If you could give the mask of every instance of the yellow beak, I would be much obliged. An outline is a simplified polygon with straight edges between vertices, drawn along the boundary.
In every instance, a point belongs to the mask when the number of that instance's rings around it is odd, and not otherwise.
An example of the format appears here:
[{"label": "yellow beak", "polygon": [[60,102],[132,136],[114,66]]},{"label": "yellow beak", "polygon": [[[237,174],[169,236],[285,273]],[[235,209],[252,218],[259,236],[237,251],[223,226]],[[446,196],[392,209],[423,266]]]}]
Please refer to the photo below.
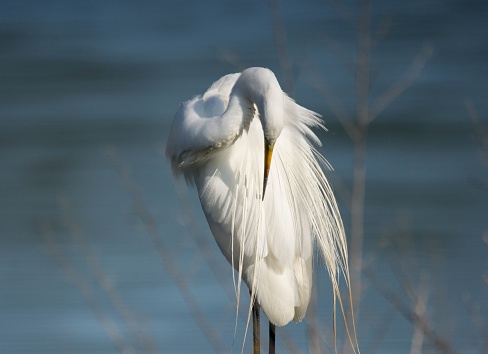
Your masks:
[{"label": "yellow beak", "polygon": [[268,180],[269,173],[271,164],[272,155],[275,143],[270,141],[265,138],[265,142],[264,147],[265,148],[264,155],[264,174],[263,187],[262,200],[264,200],[265,192]]}]

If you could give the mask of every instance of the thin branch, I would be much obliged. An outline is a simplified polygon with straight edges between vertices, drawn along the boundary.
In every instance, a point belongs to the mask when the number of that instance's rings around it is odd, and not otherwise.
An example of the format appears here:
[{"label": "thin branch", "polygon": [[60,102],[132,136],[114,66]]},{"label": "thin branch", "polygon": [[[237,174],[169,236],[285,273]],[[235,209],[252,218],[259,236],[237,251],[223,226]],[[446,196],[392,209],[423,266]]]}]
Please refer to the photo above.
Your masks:
[{"label": "thin branch", "polygon": [[129,169],[119,156],[116,150],[112,148],[108,148],[106,153],[113,163],[115,168],[119,174],[122,184],[127,190],[132,199],[134,210],[144,224],[159,255],[164,268],[171,275],[177,286],[180,293],[196,323],[202,332],[210,342],[216,352],[225,353],[226,351],[219,334],[207,319],[197,301],[184,273],[180,268],[165,244],[164,239],[155,219],[143,199],[140,191],[131,174]]},{"label": "thin branch", "polygon": [[454,352],[447,340],[442,337],[429,325],[424,317],[420,316],[414,311],[395,293],[384,284],[380,280],[374,273],[371,268],[367,268],[363,271],[365,275],[372,284],[387,301],[407,320],[424,333],[435,346],[439,352],[447,354],[453,354]]},{"label": "thin branch", "polygon": [[289,96],[293,98],[295,97],[295,90],[293,76],[292,66],[287,47],[287,38],[281,6],[280,0],[269,0],[269,5],[272,17],[274,40],[276,49],[278,56],[285,89]]},{"label": "thin branch", "polygon": [[210,244],[208,235],[204,235],[200,226],[196,222],[197,218],[192,212],[192,207],[188,195],[185,188],[182,188],[181,184],[175,181],[174,185],[176,193],[181,204],[182,211],[184,209],[183,218],[183,222],[188,231],[200,252],[203,256],[206,262],[230,300],[235,301],[235,294],[232,287],[229,282],[222,281],[225,279],[224,269],[219,261],[217,261],[214,253]]},{"label": "thin branch", "polygon": [[434,55],[434,50],[432,45],[425,45],[413,60],[409,68],[403,76],[396,82],[389,87],[372,105],[369,116],[369,120],[370,122],[377,118],[379,114],[395,100],[400,95],[408,88],[409,88],[418,77],[429,60]]},{"label": "thin branch", "polygon": [[[359,2],[358,35],[358,51],[357,55],[356,82],[357,112],[356,122],[360,131],[360,135],[365,135],[366,127],[370,120],[369,115],[370,78],[371,66],[371,6],[372,8],[371,0],[363,0]],[[357,137],[361,139],[364,137]]]},{"label": "thin branch", "polygon": [[353,120],[349,115],[344,107],[339,100],[335,95],[330,87],[327,83],[324,76],[320,77],[317,72],[319,70],[314,70],[310,69],[310,74],[308,75],[310,79],[311,84],[320,92],[325,100],[351,140],[355,140],[357,133],[356,127]]},{"label": "thin branch", "polygon": [[339,42],[326,35],[323,36],[323,41],[328,48],[333,52],[340,62],[349,73],[349,74],[353,76],[355,74],[356,64],[346,52]]},{"label": "thin branch", "polygon": [[344,20],[349,25],[354,28],[357,28],[357,22],[355,17],[350,10],[349,10],[345,7],[341,1],[335,0],[329,0],[329,2],[336,10],[339,14]]},{"label": "thin branch", "polygon": [[234,67],[235,67],[238,72],[242,72],[244,69],[248,67],[246,64],[242,62],[241,58],[232,51],[230,50],[220,50],[220,54],[221,60],[222,60],[227,63]]},{"label": "thin branch", "polygon": [[482,239],[484,244],[487,249],[488,249],[488,231],[486,231],[483,235]]},{"label": "thin branch", "polygon": [[481,153],[481,159],[484,164],[488,166],[488,128],[487,124],[481,121],[479,117],[478,113],[472,101],[467,98],[464,103],[468,115],[472,123],[474,130],[475,137],[481,148],[480,155]]},{"label": "thin branch", "polygon": [[47,245],[49,250],[60,265],[60,267],[67,277],[75,286],[96,317],[102,328],[103,328],[114,347],[119,353],[135,354],[136,350],[127,343],[119,327],[96,298],[93,288],[83,275],[79,272],[65,253],[56,243],[51,226],[49,222],[43,222],[40,226],[40,231]]},{"label": "thin branch", "polygon": [[391,325],[396,317],[397,312],[393,308],[389,307],[383,314],[378,322],[378,324],[373,332],[369,337],[370,338],[368,346],[364,350],[365,353],[373,353],[377,352],[378,347],[383,341],[387,333],[391,329]]},{"label": "thin branch", "polygon": [[[420,288],[419,289],[414,310],[414,313],[421,318],[425,318],[427,301],[428,297],[428,276],[424,274],[421,278]],[[412,337],[412,341],[410,354],[421,354],[424,338],[424,334],[422,330],[417,326],[414,327],[414,333]]]},{"label": "thin branch", "polygon": [[74,215],[70,201],[66,197],[60,198],[60,203],[65,223],[80,249],[85,259],[91,273],[96,280],[98,284],[107,296],[129,331],[139,344],[140,348],[147,353],[159,353],[154,341],[142,331],[135,315],[124,300],[117,288],[103,270],[88,244],[85,236]]},{"label": "thin branch", "polygon": [[[308,340],[308,349],[310,353],[325,353],[325,351],[322,347],[321,342],[321,336],[323,331],[319,331],[319,324],[317,318],[317,295],[318,291],[316,285],[313,285],[311,291],[311,295],[307,311],[307,315],[305,319],[306,325],[306,329]],[[316,284],[315,277],[313,283]]]},{"label": "thin branch", "polygon": [[477,111],[471,99],[465,99],[464,102],[464,104],[468,114],[468,116],[471,120],[474,127],[475,125],[475,128],[479,128],[480,121],[479,120],[479,116]]},{"label": "thin branch", "polygon": [[[488,352],[488,324],[481,312],[479,304],[475,303],[471,297],[469,293],[465,292],[462,297],[465,305],[471,316],[472,321],[479,333],[481,340],[481,344],[479,350],[480,354]],[[488,248],[488,231],[486,231],[483,236],[482,239],[486,247]],[[486,285],[488,285],[488,275],[485,274],[483,277]]]},{"label": "thin branch", "polygon": [[392,18],[391,16],[387,16],[387,17],[383,19],[378,28],[372,41],[372,47],[375,47],[385,40],[389,33],[391,29],[392,25]]},{"label": "thin branch", "polygon": [[467,294],[463,294],[463,301],[469,312],[471,316],[473,324],[474,324],[481,338],[480,353],[488,353],[488,327],[484,320],[483,316],[480,312],[480,308],[479,305],[474,303],[470,296],[466,293]]},{"label": "thin branch", "polygon": [[[407,274],[412,274],[412,268],[413,264],[406,265],[402,262],[398,262],[401,256],[401,247],[398,242],[393,242],[392,253],[387,256],[387,260],[390,268],[397,279],[400,285],[402,290],[411,300],[413,302],[417,301],[416,298],[416,292]],[[398,238],[404,243],[412,240],[412,236],[408,232],[407,230],[400,230],[404,235]],[[417,274],[414,270],[413,274]],[[402,229],[406,227],[407,226],[403,226]],[[416,264],[415,260],[412,261]]]}]

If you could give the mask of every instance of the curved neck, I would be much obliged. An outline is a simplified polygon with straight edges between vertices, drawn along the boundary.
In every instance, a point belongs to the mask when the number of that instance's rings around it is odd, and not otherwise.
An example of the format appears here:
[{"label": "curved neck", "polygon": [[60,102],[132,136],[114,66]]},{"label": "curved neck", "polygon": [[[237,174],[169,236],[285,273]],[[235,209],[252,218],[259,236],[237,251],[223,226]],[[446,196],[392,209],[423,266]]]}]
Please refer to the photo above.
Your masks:
[{"label": "curved neck", "polygon": [[265,138],[271,141],[275,141],[280,134],[284,124],[284,95],[278,82],[275,76],[269,69],[261,68],[249,68],[242,72],[231,93],[231,98],[228,109],[231,109],[231,102],[234,97],[240,98],[239,102],[242,106],[241,109],[254,109],[254,105],[256,106],[262,126]]}]

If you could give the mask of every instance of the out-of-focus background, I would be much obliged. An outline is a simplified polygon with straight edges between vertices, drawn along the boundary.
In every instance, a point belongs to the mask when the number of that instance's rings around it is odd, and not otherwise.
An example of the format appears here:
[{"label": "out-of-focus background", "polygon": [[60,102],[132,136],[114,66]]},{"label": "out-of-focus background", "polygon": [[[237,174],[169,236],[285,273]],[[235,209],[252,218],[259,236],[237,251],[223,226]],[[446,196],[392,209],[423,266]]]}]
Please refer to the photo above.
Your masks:
[{"label": "out-of-focus background", "polygon": [[[0,353],[187,353],[240,352],[246,325],[248,297],[244,295],[235,333],[235,299],[230,268],[217,249],[203,217],[195,192],[174,181],[164,151],[169,127],[179,103],[203,91],[219,77],[251,65],[272,68],[285,89],[304,106],[322,114],[329,131],[321,134],[322,152],[336,170],[328,173],[338,197],[350,241],[358,339],[363,353],[488,353],[488,128],[488,6],[486,1],[276,1],[1,1],[0,6]],[[305,321],[278,330],[278,352],[307,353],[334,352],[331,291],[326,272],[318,260],[313,304]],[[338,352],[351,353],[340,315],[337,338]]]}]

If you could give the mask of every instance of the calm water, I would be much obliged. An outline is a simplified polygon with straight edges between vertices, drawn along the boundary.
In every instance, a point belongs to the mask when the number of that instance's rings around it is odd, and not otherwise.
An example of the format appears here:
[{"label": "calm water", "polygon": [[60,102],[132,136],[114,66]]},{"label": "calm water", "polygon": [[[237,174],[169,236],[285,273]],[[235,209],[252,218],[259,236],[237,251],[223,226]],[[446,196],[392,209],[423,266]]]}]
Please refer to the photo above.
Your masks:
[{"label": "calm water", "polygon": [[[171,121],[180,102],[206,89],[216,79],[243,66],[267,66],[279,75],[280,66],[274,45],[269,4],[258,1],[194,2],[2,1],[0,9],[0,353],[117,353],[121,352],[210,353],[216,348],[231,351],[235,316],[231,271],[213,242],[193,191],[174,183],[169,166],[162,153]],[[379,279],[410,305],[402,273],[406,273],[415,291],[426,278],[427,312],[433,329],[459,353],[486,352],[488,249],[481,238],[488,230],[488,190],[480,186],[488,177],[464,102],[469,98],[485,123],[488,110],[488,7],[484,1],[375,1],[373,5],[373,29],[381,32],[382,19],[391,18],[389,35],[373,52],[371,103],[403,74],[424,45],[432,45],[435,53],[416,82],[373,122],[368,139],[364,253]],[[353,146],[325,100],[313,85],[314,79],[325,80],[350,115],[354,113],[355,97],[354,76],[329,43],[341,43],[345,57],[354,55],[357,34],[328,2],[315,1],[281,2],[294,75],[296,100],[323,115],[330,132],[323,134],[323,152],[336,170],[330,174],[340,198],[351,183]],[[358,329],[363,353],[410,353],[413,328],[365,277]],[[325,346],[330,349],[331,305],[325,271],[317,269],[319,300],[317,319],[326,336]],[[151,237],[118,170],[121,166],[130,173],[146,210],[156,221],[157,233]],[[300,353],[310,352],[305,324],[291,324],[282,333]],[[246,319],[240,316],[233,352],[239,352]],[[341,202],[346,225],[349,220],[348,203]],[[436,352],[432,343],[425,338],[424,352]],[[354,16],[357,5],[349,1],[346,6]],[[168,267],[168,259],[175,260],[176,267]],[[215,335],[212,346],[208,333]]]}]

